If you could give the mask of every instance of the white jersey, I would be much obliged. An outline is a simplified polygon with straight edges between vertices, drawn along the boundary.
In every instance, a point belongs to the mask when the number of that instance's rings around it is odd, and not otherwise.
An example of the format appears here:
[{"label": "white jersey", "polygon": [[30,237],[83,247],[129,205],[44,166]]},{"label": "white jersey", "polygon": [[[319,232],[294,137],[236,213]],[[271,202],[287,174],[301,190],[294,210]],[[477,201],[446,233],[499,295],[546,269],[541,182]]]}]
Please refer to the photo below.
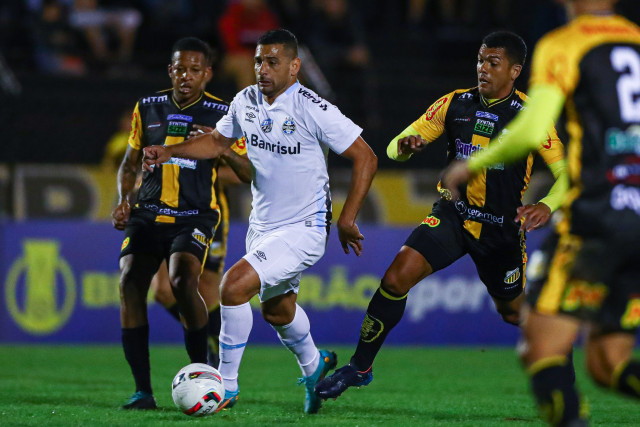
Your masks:
[{"label": "white jersey", "polygon": [[303,222],[308,226],[327,226],[331,217],[331,199],[327,166],[328,148],[339,154],[348,148],[363,130],[341,113],[337,107],[319,97],[316,93],[296,82],[269,105],[256,85],[249,86],[236,95],[226,115],[218,121],[216,128],[224,137],[237,139],[245,135],[248,155],[254,169],[252,184],[252,210],[249,223],[257,230],[266,231],[283,225]]}]

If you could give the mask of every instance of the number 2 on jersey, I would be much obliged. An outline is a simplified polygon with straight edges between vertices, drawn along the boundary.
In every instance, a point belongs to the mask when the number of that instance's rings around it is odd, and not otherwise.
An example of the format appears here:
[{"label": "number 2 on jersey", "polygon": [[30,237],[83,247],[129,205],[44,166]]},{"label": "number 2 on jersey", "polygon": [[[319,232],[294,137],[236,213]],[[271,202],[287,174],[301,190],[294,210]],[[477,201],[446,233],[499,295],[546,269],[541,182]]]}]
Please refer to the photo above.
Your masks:
[{"label": "number 2 on jersey", "polygon": [[621,118],[625,123],[636,122],[640,122],[640,54],[635,50],[630,47],[615,47],[611,52],[611,62],[615,71],[624,73],[619,78],[616,86],[618,94]]}]

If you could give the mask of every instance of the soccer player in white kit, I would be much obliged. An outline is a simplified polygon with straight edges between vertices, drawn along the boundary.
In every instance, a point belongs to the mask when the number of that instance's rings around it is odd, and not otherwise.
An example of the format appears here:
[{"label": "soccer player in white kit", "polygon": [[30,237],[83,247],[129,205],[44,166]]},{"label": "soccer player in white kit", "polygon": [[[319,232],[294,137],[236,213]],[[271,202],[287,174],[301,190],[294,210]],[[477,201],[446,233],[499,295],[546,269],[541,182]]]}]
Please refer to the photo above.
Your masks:
[{"label": "soccer player in white kit", "polygon": [[227,114],[218,122],[215,131],[175,145],[145,147],[144,167],[148,170],[169,160],[172,156],[196,159],[215,158],[241,136],[246,137],[248,155],[254,170],[252,182],[252,209],[246,241],[247,254],[226,273],[221,284],[220,371],[224,379],[226,393],[219,409],[232,407],[238,399],[238,369],[253,323],[249,300],[259,293],[263,318],[276,330],[281,341],[296,357],[302,371],[306,390],[305,413],[317,413],[322,403],[314,391],[315,384],[337,365],[335,352],[317,349],[310,334],[310,323],[305,312],[296,302],[301,273],[320,259],[325,250],[331,218],[331,201],[327,168],[328,148],[353,161],[350,190],[337,224],[339,239],[345,253],[351,248],[358,257],[362,251],[362,236],[355,222],[357,214],[368,191],[377,167],[377,158],[361,136],[362,129],[341,113],[339,109],[299,83],[297,77],[301,63],[297,53],[297,38],[287,30],[279,29],[266,32],[258,42],[255,58],[256,85],[249,86],[236,95]]}]

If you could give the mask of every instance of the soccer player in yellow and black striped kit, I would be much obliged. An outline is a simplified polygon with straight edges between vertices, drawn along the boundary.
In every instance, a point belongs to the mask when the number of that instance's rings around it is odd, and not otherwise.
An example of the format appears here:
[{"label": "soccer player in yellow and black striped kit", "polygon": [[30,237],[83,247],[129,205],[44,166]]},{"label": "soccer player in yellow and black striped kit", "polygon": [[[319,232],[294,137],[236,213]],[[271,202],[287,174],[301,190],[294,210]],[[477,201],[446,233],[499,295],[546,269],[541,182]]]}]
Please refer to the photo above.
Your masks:
[{"label": "soccer player in yellow and black striped kit", "polygon": [[[484,171],[468,184],[461,198],[455,201],[451,200],[447,190],[438,185],[442,197],[434,206],[432,211],[407,239],[382,279],[381,285],[372,298],[363,322],[358,345],[350,363],[317,385],[316,390],[321,398],[335,398],[350,386],[367,385],[372,379],[372,364],[388,333],[402,319],[409,290],[427,276],[448,266],[466,254],[471,255],[479,274],[504,321],[519,325],[519,309],[524,299],[525,232],[543,225],[559,204],[558,196],[563,180],[557,180],[549,194],[535,205],[522,206],[522,198],[530,180],[533,160],[533,154],[518,163],[493,167]],[[526,45],[520,37],[511,32],[494,32],[485,37],[479,50],[477,68],[478,86],[471,89],[457,90],[440,98],[417,120],[390,142],[387,153],[393,159],[404,161],[445,132],[448,140],[448,161],[468,158],[486,149],[492,137],[504,138],[504,128],[523,107],[527,95],[514,89],[514,81],[520,74],[526,55]],[[563,149],[551,121],[547,122],[547,131],[538,140],[538,152],[558,179],[565,173]]]},{"label": "soccer player in yellow and black striped kit", "polygon": [[640,398],[640,361],[631,357],[640,323],[640,115],[640,28],[624,18],[613,14],[613,0],[574,0],[565,2],[572,22],[540,39],[535,51],[531,81],[531,98],[527,108],[509,127],[510,132],[504,141],[465,163],[452,164],[442,182],[450,189],[492,164],[517,160],[534,148],[536,138],[543,134],[542,121],[556,120],[563,110],[567,116],[569,185],[561,207],[565,220],[559,228],[559,241],[547,264],[545,279],[533,283],[526,302],[529,310],[524,329],[526,344],[522,357],[530,377],[532,389],[544,419],[552,425],[573,426],[586,425],[586,410],[569,376],[564,355],[578,333],[581,323],[589,325],[585,346],[587,371],[597,384],[635,398]]},{"label": "soccer player in yellow and black striped kit", "polygon": [[[149,327],[147,317],[146,299],[151,280],[163,260],[167,261],[171,286],[185,325],[185,347],[192,363],[207,363],[207,308],[197,288],[198,280],[208,248],[220,219],[220,214],[215,186],[219,158],[200,161],[176,158],[163,164],[152,172],[144,172],[139,191],[135,189],[136,178],[141,165],[141,149],[154,145],[170,145],[182,142],[197,125],[213,127],[228,109],[228,104],[204,91],[204,87],[211,77],[211,51],[207,44],[195,38],[184,38],[173,45],[169,73],[172,83],[172,89],[141,98],[134,109],[128,148],[118,173],[118,186],[120,201],[113,213],[114,227],[125,230],[125,237],[120,252],[122,341],[125,355],[135,380],[136,391],[122,408],[129,409],[154,409],[156,405],[151,386],[149,356]],[[248,159],[231,155],[227,157],[231,166],[241,175],[251,174]],[[137,194],[137,200],[132,208],[133,197]]]}]

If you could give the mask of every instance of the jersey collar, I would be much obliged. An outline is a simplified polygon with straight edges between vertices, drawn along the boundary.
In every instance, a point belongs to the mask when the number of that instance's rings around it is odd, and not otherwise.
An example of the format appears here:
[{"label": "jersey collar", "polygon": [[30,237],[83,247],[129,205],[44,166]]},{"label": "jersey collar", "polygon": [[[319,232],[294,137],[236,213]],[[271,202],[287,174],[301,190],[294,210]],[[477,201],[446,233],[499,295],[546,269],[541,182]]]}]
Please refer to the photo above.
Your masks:
[{"label": "jersey collar", "polygon": [[181,110],[185,110],[196,104],[202,99],[204,95],[204,90],[200,95],[195,101],[190,104],[189,104],[184,107],[180,107],[176,100],[174,98],[172,93],[171,98],[171,99],[173,103],[177,108]]},{"label": "jersey collar", "polygon": [[284,92],[277,97],[272,104],[268,104],[264,99],[262,93],[258,89],[260,103],[261,102],[267,110],[273,109],[277,105],[283,102],[288,98],[297,90],[300,85],[299,81],[295,80],[297,81]]},{"label": "jersey collar", "polygon": [[481,93],[480,95],[479,93],[481,102],[484,107],[489,108],[502,103],[507,100],[514,94],[515,90],[515,86],[514,86],[509,94],[505,97],[501,99],[495,100],[493,102],[489,102],[489,100],[485,98]]}]

